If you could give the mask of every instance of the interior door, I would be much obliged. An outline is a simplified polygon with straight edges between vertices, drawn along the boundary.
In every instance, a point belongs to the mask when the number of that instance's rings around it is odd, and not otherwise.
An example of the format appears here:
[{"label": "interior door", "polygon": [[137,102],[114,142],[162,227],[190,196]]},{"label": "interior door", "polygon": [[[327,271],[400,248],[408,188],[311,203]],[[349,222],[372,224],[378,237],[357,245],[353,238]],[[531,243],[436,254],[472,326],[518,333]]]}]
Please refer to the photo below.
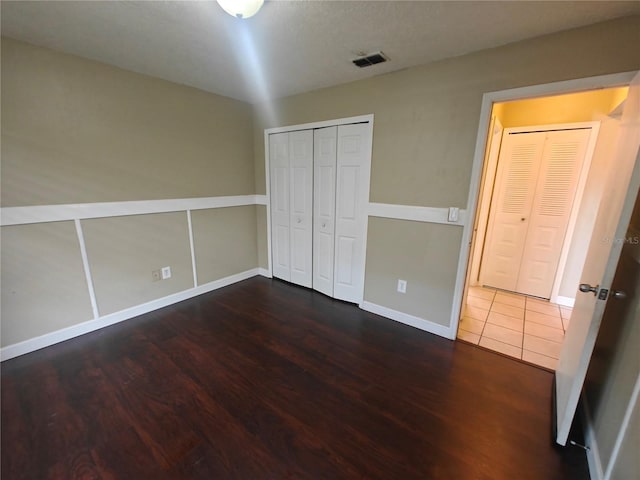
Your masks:
[{"label": "interior door", "polygon": [[290,266],[290,282],[310,288],[312,285],[312,246],[313,240],[312,236],[313,228],[312,222],[313,214],[313,130],[302,130],[289,133],[290,187],[290,249],[291,253]]},{"label": "interior door", "polygon": [[620,125],[621,130],[616,149],[612,154],[607,183],[596,217],[594,230],[582,274],[580,290],[577,295],[569,327],[565,337],[555,377],[555,415],[556,442],[565,446],[575,413],[605,307],[607,301],[617,301],[610,293],[612,283],[630,222],[631,214],[640,186],[640,153],[638,149],[640,142],[640,75],[636,75],[630,87]]},{"label": "interior door", "polygon": [[467,280],[463,297],[466,298],[468,286],[473,286],[478,285],[480,278],[480,270],[482,259],[482,251],[485,243],[487,231],[487,219],[489,215],[490,208],[497,171],[498,161],[504,128],[498,118],[494,116],[491,120],[490,134],[487,142],[488,146],[485,157],[482,179],[480,187],[477,213],[474,220],[474,229],[471,250],[471,265]]},{"label": "interior door", "polygon": [[356,124],[338,126],[336,189],[335,257],[334,270],[334,298],[357,303],[362,301],[364,281],[365,248],[370,171],[369,155],[371,146],[370,127],[368,123]]},{"label": "interior door", "polygon": [[289,133],[281,133],[269,135],[270,177],[272,232],[272,252],[273,276],[290,282],[290,261],[291,257],[290,240],[290,203],[289,192],[290,188],[289,169]]},{"label": "interior door", "polygon": [[538,178],[539,166],[543,152],[546,132],[533,132],[524,134],[509,134],[505,136],[499,163],[489,221],[481,271],[481,283],[506,290],[516,291],[520,267],[529,225],[529,217],[534,200]]},{"label": "interior door", "polygon": [[334,296],[334,252],[336,176],[337,146],[337,126],[314,130],[314,190],[313,272],[313,288],[329,296]]},{"label": "interior door", "polygon": [[583,129],[551,131],[547,132],[542,156],[534,200],[528,223],[528,228],[515,292],[550,299],[553,285],[574,201],[579,179],[591,132],[590,128]]}]

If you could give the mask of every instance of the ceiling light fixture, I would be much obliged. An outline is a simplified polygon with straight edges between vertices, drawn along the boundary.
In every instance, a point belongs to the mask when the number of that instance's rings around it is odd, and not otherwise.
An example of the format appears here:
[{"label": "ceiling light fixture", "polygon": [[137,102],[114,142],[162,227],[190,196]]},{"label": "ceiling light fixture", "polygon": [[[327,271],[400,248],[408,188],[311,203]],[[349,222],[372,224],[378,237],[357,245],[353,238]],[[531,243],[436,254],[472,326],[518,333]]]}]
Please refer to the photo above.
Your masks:
[{"label": "ceiling light fixture", "polygon": [[265,0],[217,0],[217,2],[224,10],[224,11],[233,16],[241,19],[248,18],[254,15],[259,11]]}]

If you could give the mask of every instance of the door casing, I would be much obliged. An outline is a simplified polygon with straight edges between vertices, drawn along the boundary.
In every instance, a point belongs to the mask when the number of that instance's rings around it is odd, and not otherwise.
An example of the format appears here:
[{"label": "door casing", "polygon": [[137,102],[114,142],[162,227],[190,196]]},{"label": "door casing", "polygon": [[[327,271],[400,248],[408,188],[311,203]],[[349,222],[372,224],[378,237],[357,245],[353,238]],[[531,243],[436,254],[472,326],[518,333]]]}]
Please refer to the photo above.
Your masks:
[{"label": "door casing", "polygon": [[466,278],[469,264],[471,241],[475,219],[477,212],[478,195],[479,191],[493,104],[503,102],[570,93],[605,88],[621,87],[629,85],[637,71],[631,71],[563,81],[484,93],[482,100],[478,131],[476,140],[467,205],[468,215],[464,224],[454,291],[450,325],[446,337],[455,340],[459,324]]}]

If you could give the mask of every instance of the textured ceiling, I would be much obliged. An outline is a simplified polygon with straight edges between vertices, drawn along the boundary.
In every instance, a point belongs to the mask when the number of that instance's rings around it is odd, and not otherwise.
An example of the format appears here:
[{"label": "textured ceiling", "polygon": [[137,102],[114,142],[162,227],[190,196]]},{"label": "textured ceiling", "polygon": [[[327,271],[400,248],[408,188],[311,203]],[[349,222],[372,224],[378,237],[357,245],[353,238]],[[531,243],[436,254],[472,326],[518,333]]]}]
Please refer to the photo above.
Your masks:
[{"label": "textured ceiling", "polygon": [[[1,1],[2,35],[227,96],[251,102],[318,89],[533,37],[640,12],[640,2],[591,1],[511,2],[364,1],[267,1],[257,16],[240,21],[228,15],[214,2],[133,1]],[[391,62],[362,69],[355,68],[350,61],[360,53],[369,53],[383,50]]]}]

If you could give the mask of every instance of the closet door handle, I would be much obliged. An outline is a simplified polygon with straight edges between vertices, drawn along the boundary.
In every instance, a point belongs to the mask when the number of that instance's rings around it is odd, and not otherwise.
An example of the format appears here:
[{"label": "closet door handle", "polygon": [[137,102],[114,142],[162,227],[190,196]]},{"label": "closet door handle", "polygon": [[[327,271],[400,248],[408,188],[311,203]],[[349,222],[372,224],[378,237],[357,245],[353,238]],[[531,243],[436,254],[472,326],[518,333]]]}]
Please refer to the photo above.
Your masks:
[{"label": "closet door handle", "polygon": [[323,222],[322,224],[322,228],[326,228],[326,222]]},{"label": "closet door handle", "polygon": [[299,216],[296,220],[296,223],[299,224],[303,221],[302,220]]}]

